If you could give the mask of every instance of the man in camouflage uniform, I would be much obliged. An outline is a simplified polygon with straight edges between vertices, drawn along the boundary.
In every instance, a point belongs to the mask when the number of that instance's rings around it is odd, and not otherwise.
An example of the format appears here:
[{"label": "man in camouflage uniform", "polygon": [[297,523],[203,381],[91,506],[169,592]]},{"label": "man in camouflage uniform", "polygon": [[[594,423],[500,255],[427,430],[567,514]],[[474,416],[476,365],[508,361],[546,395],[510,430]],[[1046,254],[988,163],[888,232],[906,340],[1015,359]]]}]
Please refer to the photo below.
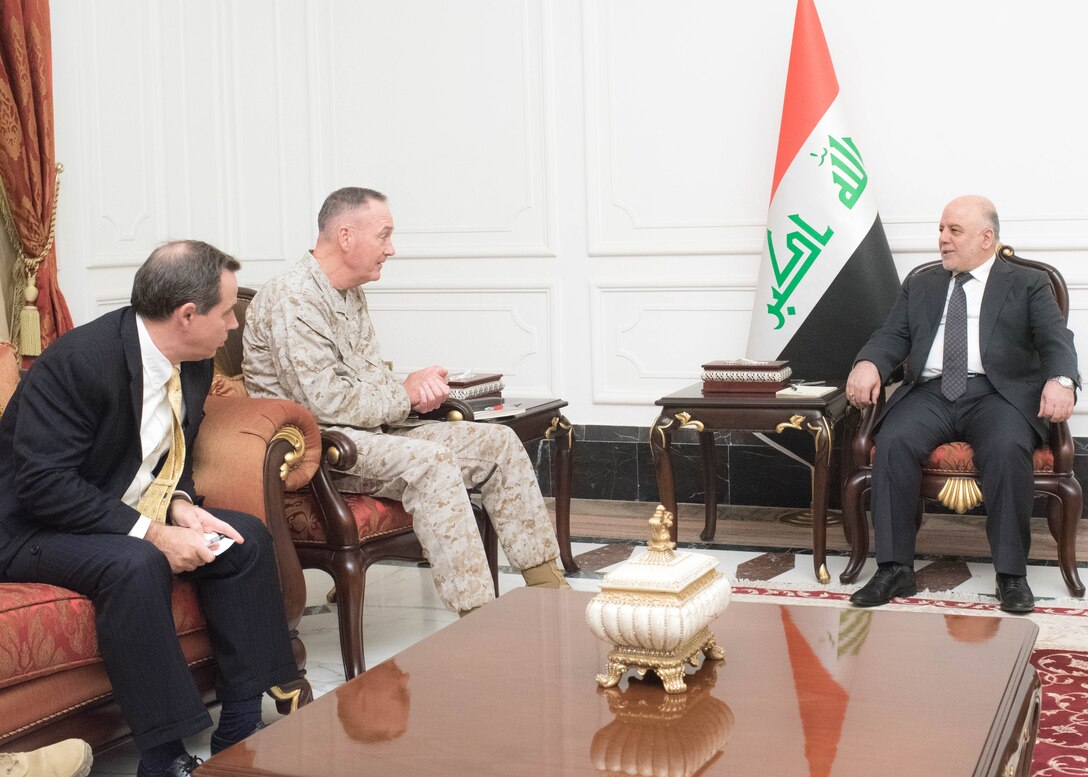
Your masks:
[{"label": "man in camouflage uniform", "polygon": [[409,418],[410,412],[425,413],[437,408],[449,394],[446,369],[435,365],[412,373],[401,383],[383,362],[361,285],[379,279],[383,263],[395,253],[392,242],[393,220],[382,194],[369,189],[344,188],[328,196],[319,213],[317,245],[303,260],[265,285],[250,304],[244,335],[244,376],[250,396],[287,398],[311,410],[320,426],[349,435],[359,450],[358,464],[338,484],[341,490],[400,500],[413,518],[414,529],[431,564],[436,587],[446,606],[463,614],[484,604],[494,597],[485,555],[466,488],[478,488],[507,557],[531,586],[568,587],[556,563],[560,551],[530,462],[516,433],[502,424],[425,422]]}]

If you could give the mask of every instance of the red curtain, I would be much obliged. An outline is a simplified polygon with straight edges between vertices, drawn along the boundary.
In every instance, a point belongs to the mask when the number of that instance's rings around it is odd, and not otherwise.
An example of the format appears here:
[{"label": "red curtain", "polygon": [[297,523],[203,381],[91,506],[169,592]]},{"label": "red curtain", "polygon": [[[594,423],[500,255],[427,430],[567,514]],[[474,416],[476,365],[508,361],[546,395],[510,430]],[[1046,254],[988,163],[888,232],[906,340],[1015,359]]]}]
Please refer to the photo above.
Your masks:
[{"label": "red curtain", "polygon": [[[36,305],[40,322],[41,348],[45,347],[73,326],[71,316],[57,284],[57,258],[53,241],[58,172],[54,151],[54,136],[50,21],[48,0],[0,0],[0,169],[0,176],[11,219],[7,231],[14,227],[18,259],[28,268],[24,280],[36,273],[34,284],[38,291]],[[17,305],[23,305],[20,288]]]}]

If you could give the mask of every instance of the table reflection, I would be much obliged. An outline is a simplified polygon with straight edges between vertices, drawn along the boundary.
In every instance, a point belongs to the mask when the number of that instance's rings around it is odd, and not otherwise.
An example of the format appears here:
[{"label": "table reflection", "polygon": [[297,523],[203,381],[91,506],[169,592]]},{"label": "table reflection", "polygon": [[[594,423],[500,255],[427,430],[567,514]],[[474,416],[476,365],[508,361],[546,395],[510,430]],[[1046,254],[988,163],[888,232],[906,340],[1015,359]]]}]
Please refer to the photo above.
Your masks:
[{"label": "table reflection", "polygon": [[1002,618],[998,617],[959,614],[944,614],[946,628],[950,636],[958,641],[966,643],[979,643],[988,641],[995,637],[1001,625]]},{"label": "table reflection", "polygon": [[680,694],[669,694],[655,677],[649,674],[645,680],[631,679],[625,691],[618,688],[598,689],[598,693],[606,696],[610,710],[616,717],[594,735],[590,749],[591,762],[602,777],[692,777],[719,756],[728,741],[734,726],[734,716],[729,706],[711,694],[717,678],[718,662],[706,661],[699,670],[686,678],[688,691]]},{"label": "table reflection", "polygon": [[337,689],[337,714],[342,724],[344,732],[353,740],[366,743],[390,741],[403,735],[408,727],[410,693],[408,688],[409,674],[402,671],[397,665],[395,660],[389,660],[366,671],[366,683],[347,683]]}]

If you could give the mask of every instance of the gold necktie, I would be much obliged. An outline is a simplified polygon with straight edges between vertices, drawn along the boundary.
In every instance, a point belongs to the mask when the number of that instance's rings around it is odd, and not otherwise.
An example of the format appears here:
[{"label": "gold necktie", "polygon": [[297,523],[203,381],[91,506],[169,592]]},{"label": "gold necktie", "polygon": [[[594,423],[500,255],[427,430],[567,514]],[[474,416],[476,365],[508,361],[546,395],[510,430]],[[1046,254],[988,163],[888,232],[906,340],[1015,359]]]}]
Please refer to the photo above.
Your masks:
[{"label": "gold necktie", "polygon": [[140,513],[159,523],[165,523],[169,506],[183,470],[185,459],[185,444],[181,421],[181,411],[182,393],[179,367],[175,366],[167,383],[167,396],[172,412],[172,438],[170,447],[165,460],[157,476],[142,495],[137,508]]}]

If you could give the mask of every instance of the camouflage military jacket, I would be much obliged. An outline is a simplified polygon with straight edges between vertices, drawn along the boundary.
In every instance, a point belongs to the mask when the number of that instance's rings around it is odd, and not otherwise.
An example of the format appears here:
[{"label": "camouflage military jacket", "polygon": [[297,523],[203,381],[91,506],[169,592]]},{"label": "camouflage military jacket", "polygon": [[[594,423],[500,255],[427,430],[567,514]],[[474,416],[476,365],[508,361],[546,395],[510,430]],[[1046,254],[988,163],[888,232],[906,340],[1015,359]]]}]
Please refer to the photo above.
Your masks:
[{"label": "camouflage military jacket", "polygon": [[321,427],[344,426],[379,432],[383,426],[404,424],[411,409],[407,391],[382,360],[380,348],[369,314],[364,292],[358,287],[341,292],[334,288],[314,257],[308,251],[303,260],[264,285],[248,308],[243,336],[244,352],[243,366],[246,388],[251,396],[291,399],[309,409]]}]

